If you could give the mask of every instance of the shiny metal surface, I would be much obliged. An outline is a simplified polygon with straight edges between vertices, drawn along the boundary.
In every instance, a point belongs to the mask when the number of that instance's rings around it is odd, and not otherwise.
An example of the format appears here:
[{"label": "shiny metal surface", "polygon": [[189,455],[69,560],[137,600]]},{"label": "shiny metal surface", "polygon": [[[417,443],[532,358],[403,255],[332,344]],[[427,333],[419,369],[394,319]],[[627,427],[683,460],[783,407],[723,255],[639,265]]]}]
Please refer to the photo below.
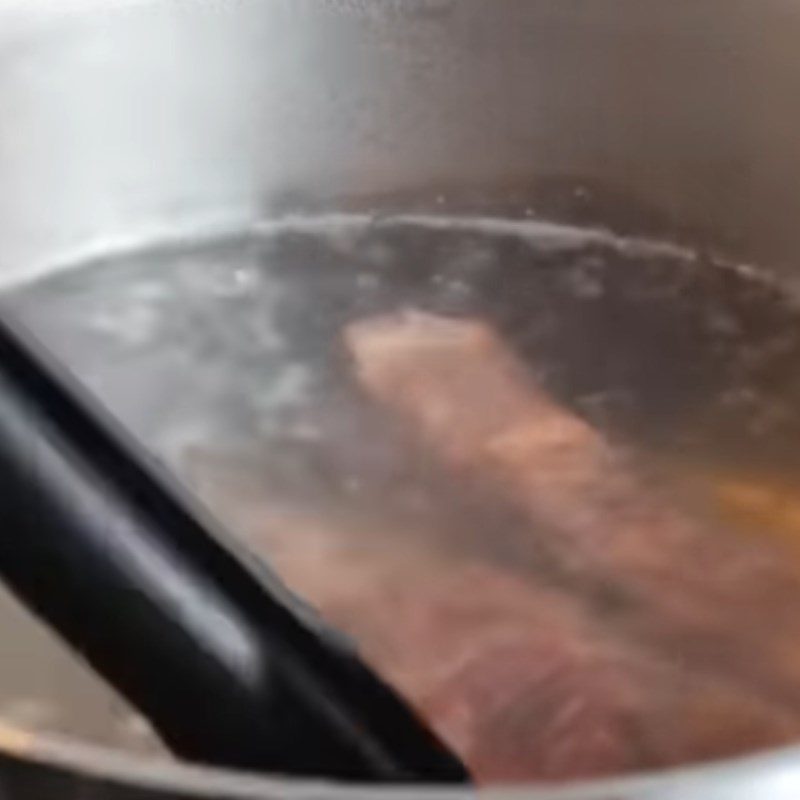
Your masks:
[{"label": "shiny metal surface", "polygon": [[0,123],[0,236],[3,268],[20,274],[97,240],[126,239],[178,227],[229,226],[261,216],[286,197],[377,193],[422,185],[500,187],[552,174],[598,179],[672,215],[682,223],[702,226],[782,259],[790,256],[797,241],[800,112],[794,102],[800,85],[795,55],[800,13],[789,0],[771,0],[757,5],[739,0],[665,3],[649,0],[493,2],[490,8],[479,0],[381,0],[241,0],[235,3],[133,2],[80,13],[83,3],[70,0],[48,15],[34,1],[26,13],[15,4],[2,31],[0,94],[5,112]]},{"label": "shiny metal surface", "polygon": [[[164,236],[237,229],[281,209],[322,201],[436,188],[447,197],[462,187],[480,187],[486,197],[555,176],[600,183],[673,221],[772,265],[791,283],[800,275],[793,259],[800,248],[800,6],[790,0],[525,0],[238,0],[226,3],[195,0],[130,0],[114,4],[97,0],[29,0],[0,5],[0,280],[7,284],[39,275],[80,254]],[[800,749],[729,764],[561,789],[533,788],[495,794],[538,800],[784,800],[800,798]],[[264,781],[185,767],[157,766],[67,743],[39,739],[21,749],[26,757],[75,766],[78,771],[200,796],[261,797],[371,797],[381,793]],[[385,795],[446,797],[420,788]]]}]

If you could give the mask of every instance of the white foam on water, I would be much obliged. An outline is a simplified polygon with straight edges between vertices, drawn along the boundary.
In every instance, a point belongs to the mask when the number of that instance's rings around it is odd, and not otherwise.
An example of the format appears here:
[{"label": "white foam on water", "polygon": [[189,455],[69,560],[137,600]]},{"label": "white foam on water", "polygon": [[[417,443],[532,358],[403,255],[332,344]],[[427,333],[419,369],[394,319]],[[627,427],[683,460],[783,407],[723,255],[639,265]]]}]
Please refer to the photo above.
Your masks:
[{"label": "white foam on water", "polygon": [[[517,238],[528,243],[536,252],[547,253],[577,250],[593,245],[613,249],[626,256],[643,258],[664,257],[689,262],[697,261],[698,252],[690,247],[672,242],[644,237],[624,236],[602,227],[583,227],[529,217],[518,219],[487,216],[412,213],[408,214],[382,215],[362,213],[327,213],[315,215],[297,214],[245,223],[240,217],[232,217],[224,224],[214,224],[154,232],[148,235],[136,231],[129,236],[94,240],[51,261],[0,270],[0,290],[11,289],[31,282],[36,279],[78,268],[89,262],[103,258],[128,256],[160,246],[200,245],[239,235],[254,235],[267,238],[296,233],[329,238],[330,244],[341,251],[358,248],[360,235],[373,231],[407,226],[425,230],[476,233],[488,238]],[[769,272],[757,266],[715,257],[716,265],[765,282],[776,281]]]},{"label": "white foam on water", "polygon": [[474,232],[490,237],[517,237],[543,251],[579,249],[594,244],[607,246],[629,255],[662,256],[691,260],[697,255],[689,248],[671,243],[636,237],[623,237],[600,227],[581,227],[543,220],[461,215],[402,214],[387,216],[348,213],[311,216],[295,215],[259,222],[253,226],[253,231],[262,235],[275,236],[283,233],[332,234],[336,236],[398,226],[412,226],[422,229],[461,232]]}]

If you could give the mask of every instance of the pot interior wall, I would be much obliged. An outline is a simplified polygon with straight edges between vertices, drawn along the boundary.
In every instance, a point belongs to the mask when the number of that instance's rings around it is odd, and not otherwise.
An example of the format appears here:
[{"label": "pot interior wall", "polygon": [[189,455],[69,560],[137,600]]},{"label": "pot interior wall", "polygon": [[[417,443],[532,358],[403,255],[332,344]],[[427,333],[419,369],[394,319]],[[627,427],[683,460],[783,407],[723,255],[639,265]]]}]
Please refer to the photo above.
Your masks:
[{"label": "pot interior wall", "polygon": [[[169,364],[143,360],[149,390],[135,398],[125,389],[140,376],[107,370],[126,345],[102,327],[88,333],[76,314],[125,301],[137,278],[135,260],[115,290],[117,260],[97,260],[84,272],[69,269],[84,258],[162,240],[223,241],[227,247],[259,221],[290,213],[440,213],[553,220],[725,251],[734,259],[755,259],[791,293],[797,277],[800,115],[797,108],[800,11],[782,0],[751,3],[708,0],[664,4],[655,0],[543,1],[418,0],[364,4],[342,0],[245,0],[237,4],[141,3],[107,13],[10,15],[0,35],[0,203],[0,282],[12,307],[67,358],[127,421],[177,464],[176,452],[197,429],[180,430],[150,412],[169,391]],[[637,381],[639,416],[612,404],[604,420],[616,435],[663,442],[675,433],[680,408],[697,407],[695,391],[719,397],[741,378],[712,359],[693,372],[683,368],[696,340],[685,339],[671,371],[647,372],[661,340],[634,359],[642,368],[591,377],[575,368],[555,372],[553,387],[570,403],[609,391],[611,378]],[[42,670],[14,670],[8,695],[70,696],[68,714],[91,719],[89,695],[101,698],[90,735],[113,740],[117,702],[32,633],[17,641],[12,661],[33,658]],[[341,314],[372,312],[431,293],[437,269],[401,247],[403,258],[415,261],[415,283],[394,280],[384,296],[367,299],[354,271],[325,286],[316,273],[297,280],[318,281],[295,310],[298,321],[336,297]],[[221,398],[197,391],[197,419],[224,405],[216,422],[234,440],[247,438],[254,414],[231,395]],[[784,416],[784,426],[762,437],[761,460],[791,462],[795,420]],[[783,407],[794,397],[775,376],[789,372],[793,351],[785,351],[765,366],[763,381]],[[570,359],[574,337],[528,342],[537,358]],[[715,453],[750,414],[743,406],[709,430]],[[516,308],[503,323],[502,300],[474,284],[466,287],[495,305],[495,321],[524,340]],[[798,330],[789,311],[775,334],[760,310],[750,320],[768,342]],[[250,306],[205,307],[201,297],[194,308],[206,322],[233,312],[246,328]],[[307,242],[315,268],[352,266],[358,255],[315,251]],[[262,356],[247,354],[225,377],[232,384],[260,388],[246,376]],[[561,317],[563,329],[598,336],[576,307]],[[151,268],[165,285],[176,275],[171,259],[156,257]],[[213,283],[219,252],[212,248],[200,271]],[[665,331],[686,330],[687,316],[665,315]],[[634,297],[637,282],[611,277],[621,296]],[[441,311],[468,301],[440,290]],[[344,320],[323,315],[317,335]],[[16,628],[19,614],[10,604],[1,617]],[[550,286],[548,298],[556,304],[566,296]],[[618,333],[620,343],[637,335],[628,328]],[[640,295],[653,287],[640,274]],[[210,333],[211,350],[226,337]],[[628,323],[639,319],[631,298]],[[261,245],[243,244],[249,258]]]}]

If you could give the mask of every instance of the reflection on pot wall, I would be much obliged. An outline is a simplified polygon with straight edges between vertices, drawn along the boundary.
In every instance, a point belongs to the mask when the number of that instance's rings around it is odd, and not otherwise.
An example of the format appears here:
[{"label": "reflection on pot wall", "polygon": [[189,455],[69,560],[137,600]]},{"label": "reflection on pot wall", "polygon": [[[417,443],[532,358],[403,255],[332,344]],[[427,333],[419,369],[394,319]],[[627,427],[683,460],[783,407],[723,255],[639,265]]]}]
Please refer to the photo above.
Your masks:
[{"label": "reflection on pot wall", "polygon": [[[798,72],[794,67],[800,12],[784,0],[761,3],[606,0],[595,2],[436,0],[378,4],[308,0],[199,5],[184,1],[154,7],[146,2],[113,12],[6,26],[0,94],[5,111],[0,132],[0,213],[5,267],[38,263],[95,238],[124,237],[177,224],[226,226],[259,214],[284,198],[372,193],[424,185],[523,184],[538,177],[561,174],[596,179],[667,211],[678,223],[699,226],[780,257],[792,254],[798,209]],[[36,38],[19,40],[20,32],[34,28]]]}]

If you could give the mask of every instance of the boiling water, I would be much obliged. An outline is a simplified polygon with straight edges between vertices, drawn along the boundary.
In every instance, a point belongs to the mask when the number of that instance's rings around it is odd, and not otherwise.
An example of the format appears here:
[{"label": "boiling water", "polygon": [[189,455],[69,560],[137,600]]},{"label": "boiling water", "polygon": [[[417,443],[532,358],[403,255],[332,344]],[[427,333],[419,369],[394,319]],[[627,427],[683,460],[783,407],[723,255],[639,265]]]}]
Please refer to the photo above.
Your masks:
[{"label": "boiling water", "polygon": [[[216,479],[244,503],[276,498],[320,519],[343,519],[400,531],[424,544],[442,530],[458,531],[460,546],[481,559],[524,574],[531,556],[522,559],[515,543],[527,521],[479,491],[468,491],[359,391],[340,337],[349,321],[406,308],[488,321],[558,401],[597,427],[696,514],[719,515],[754,535],[768,526],[791,538],[793,487],[800,472],[800,451],[792,445],[800,431],[800,314],[795,303],[763,274],[676,246],[535,221],[410,216],[379,218],[342,215],[271,222],[240,236],[151,250],[66,267],[44,280],[7,290],[6,303],[112,410],[189,483],[205,491],[195,469],[218,471]],[[109,694],[87,692],[84,674],[53,660],[39,640],[24,648],[24,658],[60,665],[29,684],[4,674],[0,692],[0,714],[109,741],[129,743],[128,727],[138,725]],[[36,712],[29,721],[19,710],[19,697],[63,708]],[[222,503],[217,511],[235,528],[241,519]],[[790,510],[775,516],[775,502]],[[488,540],[486,531],[506,531]]]}]

